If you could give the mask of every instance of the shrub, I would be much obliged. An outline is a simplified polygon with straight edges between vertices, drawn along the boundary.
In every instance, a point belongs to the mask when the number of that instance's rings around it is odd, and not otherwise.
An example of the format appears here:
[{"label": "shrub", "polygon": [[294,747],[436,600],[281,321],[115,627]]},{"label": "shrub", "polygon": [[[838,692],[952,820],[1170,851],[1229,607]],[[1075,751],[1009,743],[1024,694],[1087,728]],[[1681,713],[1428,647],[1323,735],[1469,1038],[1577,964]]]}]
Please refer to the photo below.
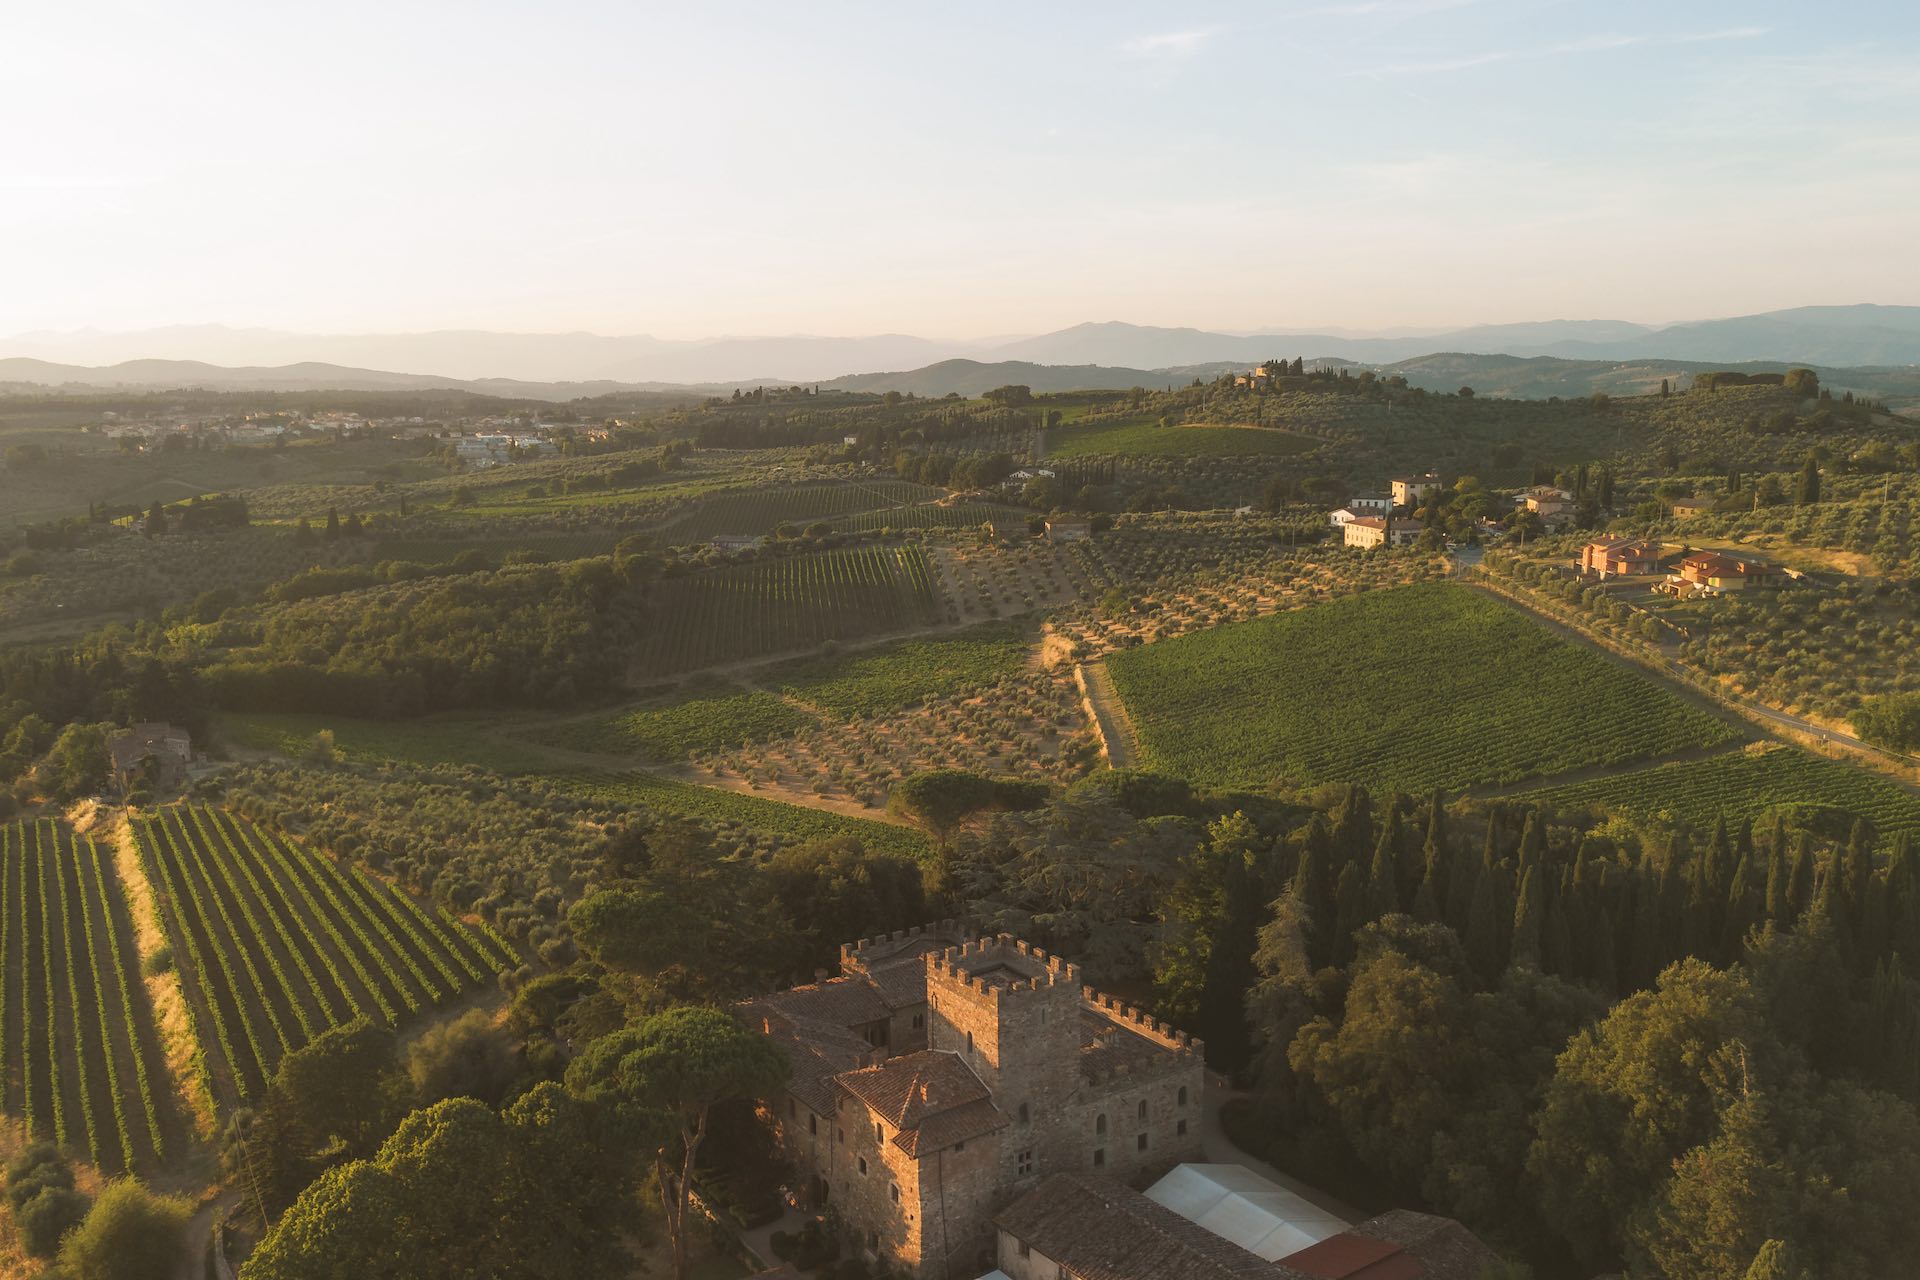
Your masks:
[{"label": "shrub", "polygon": [[171,972],[174,966],[173,956],[170,945],[163,944],[143,960],[142,969],[147,976],[158,976]]},{"label": "shrub", "polygon": [[23,1247],[32,1257],[50,1258],[59,1250],[61,1239],[87,1216],[88,1202],[84,1195],[68,1187],[47,1186],[15,1210],[15,1221]]}]

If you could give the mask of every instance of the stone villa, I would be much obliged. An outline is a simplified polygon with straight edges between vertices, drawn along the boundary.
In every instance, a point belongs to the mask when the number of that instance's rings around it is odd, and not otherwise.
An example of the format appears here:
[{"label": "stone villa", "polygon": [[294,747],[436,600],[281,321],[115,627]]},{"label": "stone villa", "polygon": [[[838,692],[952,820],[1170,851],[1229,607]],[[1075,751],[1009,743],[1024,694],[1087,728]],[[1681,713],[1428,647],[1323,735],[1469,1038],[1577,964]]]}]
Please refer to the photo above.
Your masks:
[{"label": "stone villa", "polygon": [[1199,1156],[1203,1059],[1201,1042],[1081,984],[1078,967],[1008,935],[970,939],[953,921],[842,946],[840,976],[746,1001],[741,1014],[784,1048],[793,1070],[781,1096],[762,1100],[763,1111],[802,1179],[801,1195],[812,1208],[833,1210],[871,1254],[924,1280],[979,1276],[996,1254],[995,1216],[1052,1174],[1083,1173],[1141,1182]]}]

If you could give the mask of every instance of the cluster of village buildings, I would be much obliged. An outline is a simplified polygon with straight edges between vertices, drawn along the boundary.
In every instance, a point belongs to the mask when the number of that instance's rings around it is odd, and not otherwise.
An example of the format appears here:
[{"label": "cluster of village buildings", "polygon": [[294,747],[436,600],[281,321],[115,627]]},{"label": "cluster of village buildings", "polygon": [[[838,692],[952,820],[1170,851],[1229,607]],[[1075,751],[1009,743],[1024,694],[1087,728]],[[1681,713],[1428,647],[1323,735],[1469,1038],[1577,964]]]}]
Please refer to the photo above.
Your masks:
[{"label": "cluster of village buildings", "polygon": [[841,947],[840,974],[743,1003],[741,1015],[783,1049],[792,1069],[783,1089],[759,1108],[800,1179],[794,1198],[803,1210],[837,1218],[863,1256],[922,1280],[1327,1280],[1364,1275],[1469,1280],[1498,1258],[1452,1220],[1399,1210],[1354,1224],[1243,1165],[1206,1161],[1207,1079],[1202,1042],[1083,983],[1078,966],[1005,934],[977,939],[950,921]]},{"label": "cluster of village buildings", "polygon": [[[1329,513],[1329,525],[1342,531],[1345,546],[1363,549],[1410,546],[1426,531],[1425,523],[1409,514],[1444,485],[1437,473],[1430,473],[1392,478],[1389,492],[1354,494],[1345,505]],[[1516,496],[1515,506],[1534,513],[1549,531],[1564,529],[1573,522],[1577,503],[1573,494],[1555,486],[1537,485]],[[1498,521],[1481,520],[1481,533],[1492,538],[1505,531]]]},{"label": "cluster of village buildings", "polygon": [[267,414],[237,418],[230,414],[167,412],[131,421],[108,411],[101,427],[110,440],[142,451],[165,444],[170,437],[229,445],[268,445],[307,439],[367,433],[390,438],[420,437],[444,442],[460,464],[475,470],[557,454],[556,437],[566,434],[595,443],[608,437],[606,426],[534,422],[516,418],[491,416],[450,423],[433,422],[419,416],[374,418],[348,413],[328,412],[302,416]]}]

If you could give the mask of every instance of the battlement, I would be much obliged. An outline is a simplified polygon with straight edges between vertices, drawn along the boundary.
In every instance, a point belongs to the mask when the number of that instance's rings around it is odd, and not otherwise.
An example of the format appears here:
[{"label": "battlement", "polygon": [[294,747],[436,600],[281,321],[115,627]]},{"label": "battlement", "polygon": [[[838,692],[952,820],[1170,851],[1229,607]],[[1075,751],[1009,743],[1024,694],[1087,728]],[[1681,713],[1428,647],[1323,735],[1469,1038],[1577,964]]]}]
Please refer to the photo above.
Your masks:
[{"label": "battlement", "polygon": [[980,937],[926,956],[929,985],[937,981],[943,985],[961,987],[985,999],[998,1002],[1002,995],[1044,988],[1073,987],[1079,984],[1079,966],[1004,932],[996,937]]},{"label": "battlement", "polygon": [[1084,1007],[1119,1028],[1145,1038],[1177,1054],[1204,1057],[1204,1041],[1147,1014],[1137,1007],[1100,992],[1089,985],[1081,988],[1081,999]]},{"label": "battlement", "polygon": [[963,935],[961,923],[953,919],[945,919],[907,929],[860,939],[854,942],[841,944],[839,954],[842,971],[863,969],[873,959],[891,959],[910,945],[927,941],[948,942]]}]

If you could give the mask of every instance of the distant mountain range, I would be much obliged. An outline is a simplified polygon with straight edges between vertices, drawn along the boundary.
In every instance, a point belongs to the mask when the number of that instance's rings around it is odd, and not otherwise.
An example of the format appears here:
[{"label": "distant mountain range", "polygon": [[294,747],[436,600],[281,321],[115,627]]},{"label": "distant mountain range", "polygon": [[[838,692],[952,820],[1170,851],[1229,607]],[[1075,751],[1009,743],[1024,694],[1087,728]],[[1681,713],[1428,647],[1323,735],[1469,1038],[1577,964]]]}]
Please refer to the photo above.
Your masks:
[{"label": "distant mountain range", "polygon": [[[653,402],[728,394],[735,386],[772,385],[780,380],[690,384],[599,381],[537,382],[498,378],[466,380],[428,375],[394,373],[309,362],[282,366],[232,368],[191,361],[143,360],[96,368],[14,358],[0,360],[0,392],[164,391],[191,388],[211,390],[408,392],[453,391],[514,401],[558,402],[606,395]],[[1369,367],[1432,391],[1451,392],[1466,384],[1481,395],[1525,398],[1644,394],[1656,391],[1663,379],[1683,387],[1691,374],[1708,369],[1783,372],[1789,362],[1642,360],[1579,360],[1547,356],[1524,357],[1448,352],[1377,365],[1322,357],[1320,361]],[[1246,361],[1211,362],[1156,368],[1086,364],[1064,365],[955,358],[904,371],[849,375],[813,384],[827,390],[874,393],[892,391],[932,398],[955,394],[972,397],[999,385],[1025,384],[1037,392],[1173,387],[1246,367]],[[1897,412],[1920,410],[1920,365],[1843,367],[1814,364],[1825,386],[1887,401]]]},{"label": "distant mountain range", "polygon": [[[445,331],[414,334],[320,335],[199,325],[123,333],[34,333],[0,341],[0,355],[70,366],[113,366],[114,375],[143,378],[162,373],[148,361],[199,361],[207,369],[243,366],[255,376],[327,377],[330,366],[354,370],[356,378],[426,377],[432,382],[399,385],[513,384],[727,386],[840,380],[878,370],[921,370],[956,361],[1155,371],[1213,364],[1247,365],[1269,357],[1339,358],[1378,366],[1439,352],[1606,361],[1795,362],[1834,367],[1920,364],[1920,307],[1861,305],[1803,307],[1754,315],[1653,326],[1613,320],[1561,320],[1480,326],[1438,333],[1377,335],[1298,332],[1239,334],[1105,322],[1083,324],[1037,336],[967,342],[893,334],[845,338],[802,336],[669,340],[654,337]],[[0,378],[39,382],[56,375],[0,359]]]}]

